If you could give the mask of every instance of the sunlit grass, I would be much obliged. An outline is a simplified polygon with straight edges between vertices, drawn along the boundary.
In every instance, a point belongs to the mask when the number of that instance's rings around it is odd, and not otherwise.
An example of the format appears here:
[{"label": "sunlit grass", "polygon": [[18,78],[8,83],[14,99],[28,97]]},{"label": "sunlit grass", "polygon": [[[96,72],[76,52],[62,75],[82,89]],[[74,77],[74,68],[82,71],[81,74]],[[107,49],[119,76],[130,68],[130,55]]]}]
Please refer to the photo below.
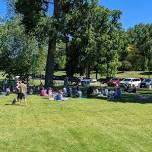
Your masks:
[{"label": "sunlit grass", "polygon": [[71,99],[67,101],[60,102],[48,101],[48,99],[37,96],[32,96],[28,97],[28,106],[20,105],[9,105],[14,96],[10,96],[8,97],[0,97],[0,151],[5,152],[44,152],[48,151],[55,152],[150,152],[152,148],[152,104],[126,103],[117,103],[99,99]]},{"label": "sunlit grass", "polygon": [[122,72],[121,74],[121,72],[116,75],[117,77],[126,78],[147,78],[152,77],[152,75],[145,75],[147,74],[141,71],[127,71],[129,72],[125,71],[127,72]]}]

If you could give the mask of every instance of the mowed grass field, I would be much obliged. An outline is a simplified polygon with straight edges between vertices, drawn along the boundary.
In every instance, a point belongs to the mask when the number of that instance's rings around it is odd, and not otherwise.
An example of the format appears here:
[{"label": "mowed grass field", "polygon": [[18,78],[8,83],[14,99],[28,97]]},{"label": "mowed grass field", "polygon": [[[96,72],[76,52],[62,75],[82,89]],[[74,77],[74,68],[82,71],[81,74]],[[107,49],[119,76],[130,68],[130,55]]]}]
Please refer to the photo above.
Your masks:
[{"label": "mowed grass field", "polygon": [[15,96],[4,97],[0,97],[0,151],[5,152],[152,152],[152,104],[127,103],[115,102],[111,102],[100,99],[70,99],[67,101],[60,102],[48,101],[48,99],[39,97],[37,95],[28,97],[28,106],[20,105],[10,105],[11,100]]},{"label": "mowed grass field", "polygon": [[[147,78],[152,77],[152,71],[151,73],[142,71],[127,71],[123,72],[119,71],[115,76],[115,77],[126,78]],[[56,72],[55,73],[56,76],[66,75],[66,72],[64,71],[58,71]],[[91,78],[95,78],[96,76],[95,77],[95,72],[92,71],[91,74]],[[98,78],[102,77],[100,76],[102,75],[98,74]],[[80,75],[76,75],[74,76],[78,76]]]}]

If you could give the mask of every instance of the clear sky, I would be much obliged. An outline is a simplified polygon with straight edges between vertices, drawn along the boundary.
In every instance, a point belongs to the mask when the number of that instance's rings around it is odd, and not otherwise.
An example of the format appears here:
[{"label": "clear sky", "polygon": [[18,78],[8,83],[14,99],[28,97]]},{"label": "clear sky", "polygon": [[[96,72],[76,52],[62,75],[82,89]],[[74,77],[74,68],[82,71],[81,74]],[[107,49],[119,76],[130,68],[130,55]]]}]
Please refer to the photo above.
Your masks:
[{"label": "clear sky", "polygon": [[122,11],[123,13],[121,20],[125,29],[129,29],[128,28],[133,26],[142,22],[145,23],[152,23],[152,0],[101,0],[100,3],[101,4],[110,9],[118,9]]},{"label": "clear sky", "polygon": [[0,0],[0,16],[5,16],[6,12],[6,0]]},{"label": "clear sky", "polygon": [[[123,13],[122,17],[121,18],[121,22],[123,23],[123,27],[126,29],[128,29],[130,27],[134,26],[134,25],[142,22],[143,23],[152,23],[152,0],[100,0],[99,3],[100,4],[110,9],[118,9],[122,11]],[[3,18],[6,14],[6,9],[7,11],[6,4],[6,0],[0,0],[0,16],[3,16]]]}]

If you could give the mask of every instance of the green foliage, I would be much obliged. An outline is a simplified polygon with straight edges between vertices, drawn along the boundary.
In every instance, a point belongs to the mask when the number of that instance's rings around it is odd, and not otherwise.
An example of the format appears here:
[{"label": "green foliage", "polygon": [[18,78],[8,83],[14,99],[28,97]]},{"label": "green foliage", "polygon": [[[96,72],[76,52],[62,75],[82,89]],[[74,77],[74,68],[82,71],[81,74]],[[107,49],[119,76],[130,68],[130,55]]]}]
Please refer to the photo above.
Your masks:
[{"label": "green foliage", "polygon": [[[69,69],[73,71],[72,73],[78,72],[78,70],[81,74],[85,72],[88,77],[91,70],[98,69],[103,67],[107,67],[106,74],[104,71],[104,74],[114,75],[117,71],[117,69],[120,65],[119,60],[119,54],[123,49],[125,47],[122,38],[124,33],[121,27],[119,20],[121,13],[120,11],[115,10],[111,11],[102,7],[98,7],[95,3],[89,3],[89,5],[86,5],[77,10],[77,9],[71,12],[73,13],[67,15],[66,17],[67,25],[66,27],[68,27],[66,31],[68,36],[70,35],[72,39],[69,43],[69,48],[67,54],[67,63],[67,70],[70,70]],[[72,50],[72,53],[68,52]],[[75,59],[74,61],[72,60]],[[82,73],[80,72],[83,71]]]},{"label": "green foliage", "polygon": [[122,61],[122,63],[121,70],[126,71],[130,71],[132,68],[132,66],[130,62],[128,61],[124,61],[126,60]]},{"label": "green foliage", "polygon": [[[80,0],[76,1],[64,0],[60,1],[54,0],[54,13],[52,17],[46,15],[48,7],[48,1],[34,0],[16,0],[15,3],[15,8],[17,13],[21,14],[21,23],[25,26],[23,27],[19,25],[21,29],[20,35],[15,35],[17,44],[11,45],[8,43],[11,47],[19,48],[23,45],[27,50],[30,50],[29,57],[31,52],[38,52],[31,54],[31,61],[29,62],[32,66],[30,69],[28,65],[26,66],[33,72],[31,73],[39,74],[46,70],[46,86],[50,86],[53,85],[53,76],[54,70],[65,69],[68,76],[72,76],[77,73],[89,77],[91,71],[101,72],[100,74],[108,77],[113,76],[117,73],[117,70],[151,70],[152,58],[152,43],[151,39],[152,31],[152,27],[149,23],[148,25],[140,24],[125,32],[122,28],[120,21],[121,13],[119,10],[111,10],[97,5],[97,0]],[[6,41],[8,33],[3,28],[3,38],[0,40]],[[23,41],[18,40],[21,34]],[[7,53],[12,55],[13,50],[9,48],[12,51]],[[29,53],[25,53],[21,55],[24,56]],[[24,34],[28,32],[28,36]],[[48,53],[46,53],[46,49],[48,49]],[[27,40],[27,43],[22,43]],[[2,52],[1,48],[0,52]]]},{"label": "green foliage", "polygon": [[[152,32],[152,25],[150,24],[140,24],[128,30],[129,40],[130,44],[135,45],[136,49],[136,55],[138,55],[138,56],[137,60],[141,60],[139,61],[143,63],[140,65],[140,69],[143,70],[152,70],[151,66],[152,60],[152,42],[151,38]],[[138,63],[140,62],[136,62]],[[135,64],[137,65],[139,64]]]},{"label": "green foliage", "polygon": [[96,37],[97,45],[97,50],[98,52],[96,53],[98,61],[97,63],[100,65],[99,67],[101,75],[105,75],[108,77],[114,76],[117,72],[118,67],[121,65],[119,59],[120,53],[123,49],[124,47],[124,43],[122,39],[124,33],[121,27],[121,25],[119,21],[121,13],[121,12],[116,10],[110,11],[110,10],[98,7],[97,9],[98,13],[96,17],[97,18],[98,18],[97,30],[98,32]]},{"label": "green foliage", "polygon": [[[54,61],[59,64],[59,68],[64,68],[65,64],[65,61],[67,61],[66,66],[68,76],[73,76],[74,74],[79,72],[89,77],[90,71],[95,69],[99,71],[99,68],[106,67],[106,76],[114,75],[117,71],[117,69],[120,65],[119,60],[119,54],[124,46],[124,43],[121,41],[122,35],[121,25],[119,21],[121,13],[119,10],[109,10],[102,7],[97,7],[97,0],[89,1],[91,0],[79,1],[54,1],[54,12],[53,17],[45,17],[45,11],[48,9],[43,9],[44,0],[41,4],[40,0],[36,1],[32,1],[18,0],[15,5],[17,12],[23,14],[22,23],[24,24],[27,31],[35,30],[36,37],[40,43],[42,38],[44,40],[46,36],[46,42],[48,43],[48,54],[46,68],[46,81],[48,78],[47,84],[52,82],[51,80],[54,67]],[[57,42],[58,40],[62,40],[65,45],[65,52],[62,50]],[[49,38],[48,42],[47,42],[48,36]]]},{"label": "green foliage", "polygon": [[42,10],[43,4],[44,3],[40,0],[17,0],[15,3],[15,5],[16,11],[20,13],[21,14],[23,14],[22,22],[24,25],[27,32],[29,32],[33,30],[34,30],[34,29],[37,25],[40,20],[41,16],[44,16],[44,11]]},{"label": "green foliage", "polygon": [[61,42],[63,41],[58,41],[56,51],[55,58],[56,70],[63,70],[65,68],[66,60],[66,48],[65,43]]},{"label": "green foliage", "polygon": [[42,75],[44,72],[45,68],[46,64],[45,66],[47,54],[47,48],[46,48],[43,46],[37,48],[37,53],[36,51],[34,55],[33,53],[32,62],[32,73],[38,75]]},{"label": "green foliage", "polygon": [[67,63],[66,65],[67,73],[69,76],[73,76],[74,73],[84,73],[85,69],[90,69],[86,71],[92,70],[90,68],[91,64],[92,66],[91,58],[93,62],[93,56],[95,48],[94,28],[92,25],[93,21],[93,15],[94,7],[96,7],[96,3],[95,1],[89,2],[90,1],[86,1],[82,4],[80,3],[76,3],[73,10],[72,8],[69,13],[65,15],[63,19],[65,24],[65,28],[64,31],[66,38],[66,42],[67,46],[66,50],[67,58]]},{"label": "green foliage", "polygon": [[38,55],[38,50],[36,41],[34,37],[30,37],[25,34],[24,29],[25,28],[20,25],[20,18],[15,18],[15,19],[8,21],[3,27],[1,31],[2,34],[0,39],[2,43],[0,44],[2,45],[1,49],[1,53],[0,57],[2,62],[1,63],[1,70],[5,71],[9,76],[14,75],[27,75],[32,73],[32,69],[33,63],[32,64],[33,55],[37,52]]}]

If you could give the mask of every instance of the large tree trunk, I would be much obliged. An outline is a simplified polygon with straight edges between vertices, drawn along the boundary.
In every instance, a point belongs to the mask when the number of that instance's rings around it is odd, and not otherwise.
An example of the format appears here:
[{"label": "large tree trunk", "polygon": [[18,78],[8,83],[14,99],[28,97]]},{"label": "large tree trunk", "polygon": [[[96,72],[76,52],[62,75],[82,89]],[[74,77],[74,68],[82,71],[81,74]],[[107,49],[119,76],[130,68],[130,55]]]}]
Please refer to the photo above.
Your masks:
[{"label": "large tree trunk", "polygon": [[86,70],[86,77],[89,78],[90,78],[90,67],[87,63]]},{"label": "large tree trunk", "polygon": [[109,70],[109,62],[107,60],[106,67],[106,78],[109,78],[110,77]]},{"label": "large tree trunk", "polygon": [[96,79],[98,79],[98,71],[97,67],[95,71],[96,73]]},{"label": "large tree trunk", "polygon": [[[47,58],[46,68],[45,79],[45,87],[53,87],[53,82],[54,66],[54,57],[56,49],[56,45],[57,33],[50,33],[53,35],[49,35],[48,53]],[[53,15],[55,19],[56,17],[57,21],[60,13],[60,11],[61,11],[59,6],[60,6],[59,0],[54,0],[54,11]],[[57,32],[57,27],[54,27],[56,30]]]},{"label": "large tree trunk", "polygon": [[53,81],[54,67],[54,56],[56,49],[56,36],[53,36],[55,37],[49,39],[48,50],[47,61],[46,66],[45,81],[45,86],[46,88],[51,87],[53,87]]},{"label": "large tree trunk", "polygon": [[80,76],[83,76],[85,72],[83,71],[85,71],[83,67],[80,65],[79,72]]}]

